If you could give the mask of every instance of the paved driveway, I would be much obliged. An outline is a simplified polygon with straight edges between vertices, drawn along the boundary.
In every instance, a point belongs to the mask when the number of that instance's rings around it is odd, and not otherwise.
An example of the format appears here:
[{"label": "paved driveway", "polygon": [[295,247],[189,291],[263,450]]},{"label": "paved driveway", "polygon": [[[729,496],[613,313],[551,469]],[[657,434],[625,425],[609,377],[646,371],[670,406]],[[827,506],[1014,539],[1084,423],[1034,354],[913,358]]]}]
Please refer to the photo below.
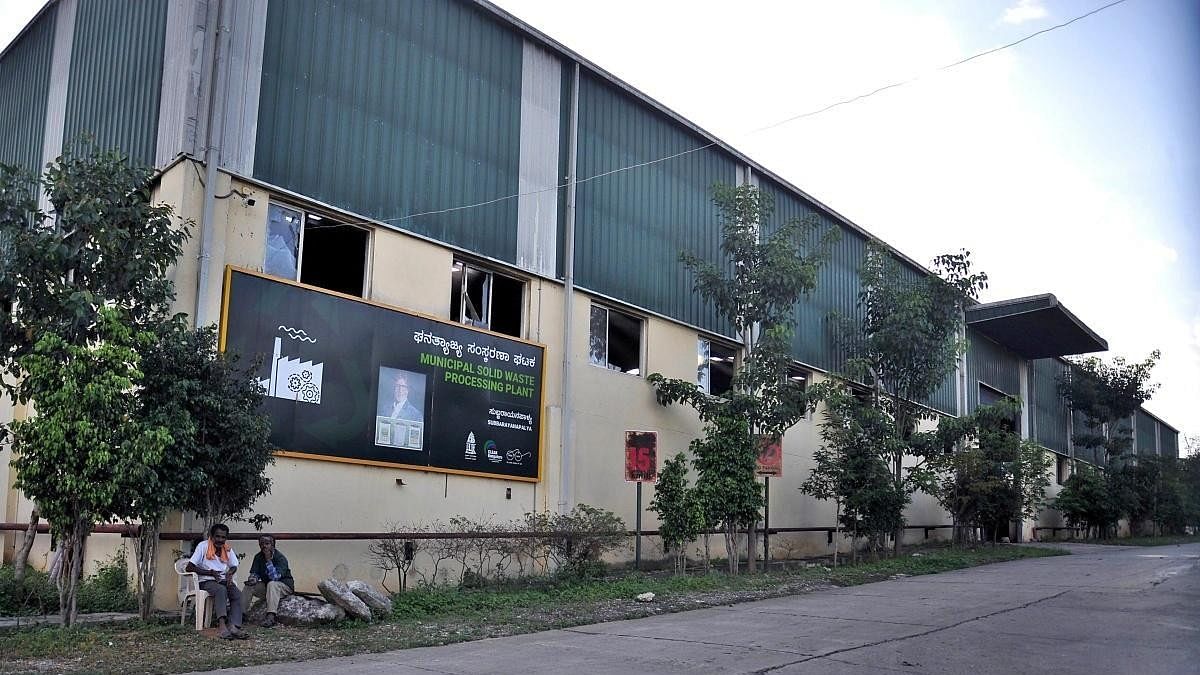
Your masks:
[{"label": "paved driveway", "polygon": [[433,673],[592,674],[615,673],[968,673],[978,675],[1021,673],[1200,673],[1200,544],[1154,548],[1074,546],[1072,556],[1015,561],[965,570],[712,609],[454,645],[307,662],[220,671],[224,673],[336,673],[340,675]]}]

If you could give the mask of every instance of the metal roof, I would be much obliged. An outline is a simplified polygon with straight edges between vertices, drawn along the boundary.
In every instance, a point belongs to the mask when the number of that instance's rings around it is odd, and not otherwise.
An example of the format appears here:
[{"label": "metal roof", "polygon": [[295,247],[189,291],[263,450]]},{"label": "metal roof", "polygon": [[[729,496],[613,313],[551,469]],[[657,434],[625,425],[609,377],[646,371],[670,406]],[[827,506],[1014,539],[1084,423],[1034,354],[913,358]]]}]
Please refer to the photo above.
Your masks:
[{"label": "metal roof", "polygon": [[1103,351],[1108,349],[1108,343],[1062,305],[1053,294],[1044,294],[975,305],[966,309],[966,323],[974,329],[1028,359],[1046,358]]}]

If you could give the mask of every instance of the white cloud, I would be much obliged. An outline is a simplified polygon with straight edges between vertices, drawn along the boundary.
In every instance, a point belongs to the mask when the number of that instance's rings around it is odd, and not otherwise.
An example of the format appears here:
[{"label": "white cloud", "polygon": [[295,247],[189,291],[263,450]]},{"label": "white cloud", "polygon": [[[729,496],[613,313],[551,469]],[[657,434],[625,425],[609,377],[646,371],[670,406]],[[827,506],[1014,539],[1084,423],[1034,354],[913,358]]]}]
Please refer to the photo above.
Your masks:
[{"label": "white cloud", "polygon": [[1006,9],[1002,19],[1005,23],[1017,25],[1029,21],[1046,17],[1049,13],[1040,0],[1019,0],[1018,4]]}]

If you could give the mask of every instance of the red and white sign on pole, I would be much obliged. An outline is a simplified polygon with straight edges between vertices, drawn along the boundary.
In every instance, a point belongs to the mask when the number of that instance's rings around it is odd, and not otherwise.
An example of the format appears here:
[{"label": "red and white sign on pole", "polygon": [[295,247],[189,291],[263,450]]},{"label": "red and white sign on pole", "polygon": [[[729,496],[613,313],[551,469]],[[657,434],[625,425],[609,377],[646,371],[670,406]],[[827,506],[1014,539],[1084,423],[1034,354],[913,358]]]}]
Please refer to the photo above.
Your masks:
[{"label": "red and white sign on pole", "polygon": [[757,439],[758,443],[758,455],[756,465],[756,476],[781,477],[783,468],[781,438],[777,436],[773,437],[759,435]]},{"label": "red and white sign on pole", "polygon": [[625,431],[625,481],[630,482],[657,482],[657,443],[658,435],[656,431]]}]

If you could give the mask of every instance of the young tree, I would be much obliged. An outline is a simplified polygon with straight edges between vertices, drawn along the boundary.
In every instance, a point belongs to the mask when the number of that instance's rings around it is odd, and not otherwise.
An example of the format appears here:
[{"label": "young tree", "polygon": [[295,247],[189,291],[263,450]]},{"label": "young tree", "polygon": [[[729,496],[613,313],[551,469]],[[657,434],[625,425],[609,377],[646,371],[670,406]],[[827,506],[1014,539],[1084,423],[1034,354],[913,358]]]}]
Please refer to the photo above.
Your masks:
[{"label": "young tree", "polygon": [[[731,323],[745,350],[733,377],[733,389],[719,397],[707,394],[691,380],[667,379],[657,372],[647,377],[662,405],[683,403],[695,409],[705,425],[705,437],[691,444],[699,491],[707,513],[722,525],[725,535],[731,573],[737,573],[737,532],[743,528],[752,529],[762,505],[762,492],[754,473],[757,454],[756,435],[780,436],[800,419],[811,405],[804,388],[786,377],[796,302],[816,286],[818,273],[838,232],[832,228],[818,237],[815,218],[794,219],[769,232],[767,224],[774,207],[770,195],[748,185],[714,187],[714,201],[722,215],[722,264],[715,264],[688,252],[681,254],[681,262],[695,275],[694,290],[714,305],[719,316]],[[748,531],[748,562],[754,569],[754,535]]]},{"label": "young tree", "polygon": [[853,560],[857,561],[857,543],[860,538],[866,538],[874,555],[878,551],[886,534],[894,530],[901,512],[908,499],[908,494],[895,488],[887,462],[894,439],[888,431],[890,419],[877,408],[857,398],[845,382],[834,380],[820,388],[825,407],[821,430],[823,446],[815,455],[817,465],[801,489],[819,498],[833,498],[838,509],[837,523],[850,532]]},{"label": "young tree", "polygon": [[687,478],[688,462],[685,453],[680,453],[665,462],[655,487],[655,495],[649,507],[659,515],[659,530],[664,549],[673,554],[675,571],[682,574],[686,561],[686,548],[688,543],[696,539],[704,527],[704,513],[694,490],[689,487]]},{"label": "young tree", "polygon": [[[66,622],[74,621],[74,598],[85,538],[97,519],[129,516],[128,508],[140,501],[134,459],[146,465],[155,455],[145,424],[122,416],[138,416],[133,387],[139,376],[137,351],[145,344],[144,335],[165,312],[174,292],[165,272],[181,253],[188,227],[174,225],[169,207],[151,204],[151,170],[131,166],[119,152],[100,152],[86,143],[80,153],[65,153],[37,177],[11,167],[0,167],[0,331],[0,381],[16,401],[34,400],[40,417],[23,426],[0,427],[0,439],[11,431],[26,438],[13,437],[21,455],[17,470],[17,483],[35,500],[70,556],[62,609]],[[68,408],[57,390],[46,385],[56,372],[95,397],[107,396],[114,412],[94,419],[121,420],[120,429],[100,429],[78,415],[84,410]],[[82,498],[60,491],[54,467],[80,467]],[[39,186],[53,208],[53,217],[38,210],[34,192]],[[124,504],[108,502],[118,480],[130,480],[117,491]],[[69,504],[44,504],[38,494],[48,499],[71,499]],[[113,462],[109,472],[95,470],[97,463]],[[101,398],[88,399],[99,407]]]},{"label": "young tree", "polygon": [[74,625],[77,615],[77,596],[87,538],[97,522],[131,513],[142,493],[127,489],[142,484],[161,458],[171,439],[167,428],[143,422],[135,389],[142,375],[138,370],[137,342],[148,338],[147,334],[136,334],[123,324],[116,310],[102,310],[91,342],[85,345],[73,345],[52,332],[42,336],[32,351],[18,360],[24,374],[20,387],[21,400],[36,399],[37,415],[12,425],[15,485],[37,502],[61,548],[63,576],[60,585],[60,610],[64,626]]},{"label": "young tree", "polygon": [[184,317],[178,316],[160,321],[154,339],[145,347],[142,368],[145,375],[139,395],[145,402],[143,409],[149,422],[170,429],[173,440],[164,457],[143,480],[133,516],[142,521],[137,550],[139,609],[145,618],[152,610],[159,531],[166,514],[178,510],[193,511],[203,516],[205,531],[215,522],[239,518],[271,485],[264,471],[273,461],[274,446],[269,443],[269,419],[260,409],[263,394],[252,368],[241,368],[235,355],[217,352],[215,326],[190,330]]},{"label": "young tree", "polygon": [[[243,519],[258,498],[269,493],[271,482],[264,472],[274,461],[275,446],[270,442],[270,421],[261,408],[264,392],[258,384],[255,367],[241,365],[238,355],[217,351],[215,327],[164,334],[150,358],[147,371],[155,397],[171,403],[179,413],[169,415],[180,424],[175,431],[178,437],[172,449],[188,462],[188,467],[177,467],[179,478],[176,508],[199,514],[206,530],[215,522]],[[257,526],[270,520],[260,514],[249,521]]]},{"label": "young tree", "polygon": [[1103,538],[1115,527],[1121,515],[1119,506],[1114,498],[1105,472],[1089,465],[1081,465],[1068,479],[1054,500],[1054,507],[1062,513],[1070,526],[1085,528],[1085,534]]},{"label": "young tree", "polygon": [[1089,431],[1073,435],[1075,445],[1099,451],[1099,465],[1109,466],[1111,462],[1122,459],[1132,448],[1132,429],[1119,423],[1130,419],[1143,403],[1150,398],[1159,385],[1149,383],[1150,373],[1161,354],[1156,349],[1141,363],[1128,363],[1120,356],[1107,363],[1097,357],[1074,359],[1067,374],[1058,380],[1058,391],[1074,411],[1083,414]]},{"label": "young tree", "polygon": [[1015,428],[1015,419],[1020,413],[1020,403],[1015,399],[1006,399],[991,405],[980,406],[972,414],[957,418],[943,418],[935,434],[914,434],[914,441],[925,459],[930,482],[924,489],[935,497],[951,513],[958,539],[960,525],[982,528],[992,542],[999,540],[1012,521],[1022,518],[1036,518],[1045,504],[1045,492],[1050,480],[1048,473],[1052,459],[1046,451],[1035,443],[1021,439]]},{"label": "young tree", "polygon": [[[963,310],[986,286],[987,274],[971,272],[970,252],[937,256],[933,262],[933,274],[919,274],[902,266],[892,253],[877,242],[871,242],[859,273],[861,285],[858,301],[860,320],[856,323],[842,317],[840,336],[851,357],[847,364],[848,375],[872,388],[874,405],[890,420],[889,433],[893,438],[889,460],[895,489],[910,495],[919,487],[919,481],[906,479],[903,463],[905,456],[920,456],[918,444],[913,439],[920,421],[936,416],[922,405],[951,373],[966,344],[959,338]],[[895,530],[895,551],[898,555],[903,533],[902,516]]]}]

